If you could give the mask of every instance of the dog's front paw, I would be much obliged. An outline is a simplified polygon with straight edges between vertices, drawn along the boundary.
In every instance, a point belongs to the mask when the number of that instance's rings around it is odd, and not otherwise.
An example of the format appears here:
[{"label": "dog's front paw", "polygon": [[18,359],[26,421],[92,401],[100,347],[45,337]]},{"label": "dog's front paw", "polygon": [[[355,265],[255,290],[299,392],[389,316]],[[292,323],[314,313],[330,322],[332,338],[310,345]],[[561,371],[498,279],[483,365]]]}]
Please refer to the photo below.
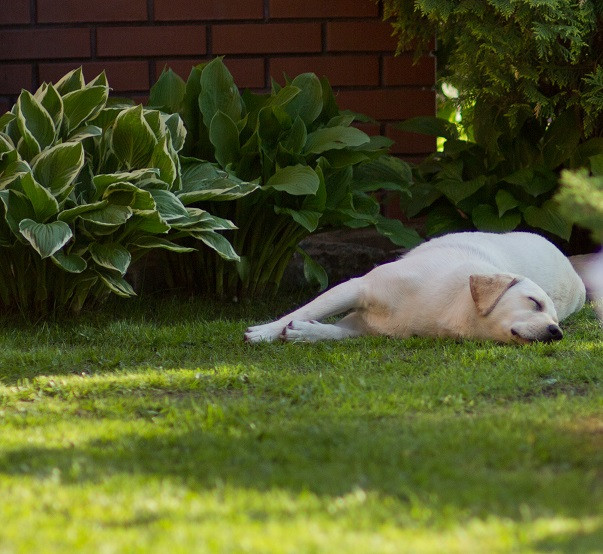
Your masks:
[{"label": "dog's front paw", "polygon": [[263,342],[271,342],[279,338],[283,330],[282,324],[269,323],[267,324],[249,327],[244,334],[244,341],[254,343]]},{"label": "dog's front paw", "polygon": [[326,338],[321,330],[323,326],[318,321],[302,321],[294,320],[289,323],[282,331],[280,338],[285,341],[296,342],[315,342]]}]

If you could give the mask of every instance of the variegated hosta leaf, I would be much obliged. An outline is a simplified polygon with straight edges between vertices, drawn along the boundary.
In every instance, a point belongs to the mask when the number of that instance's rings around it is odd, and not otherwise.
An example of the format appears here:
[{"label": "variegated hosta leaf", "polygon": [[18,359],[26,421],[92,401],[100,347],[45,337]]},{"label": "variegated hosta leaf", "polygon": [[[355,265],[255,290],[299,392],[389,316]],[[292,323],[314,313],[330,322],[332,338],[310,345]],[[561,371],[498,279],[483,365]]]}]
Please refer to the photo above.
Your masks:
[{"label": "variegated hosta leaf", "polygon": [[193,237],[201,241],[216,252],[221,257],[230,261],[239,261],[240,259],[229,241],[222,235],[213,231],[203,231],[201,232],[196,232],[190,233]]},{"label": "variegated hosta leaf", "polygon": [[73,131],[79,127],[85,122],[94,118],[104,107],[107,101],[109,91],[108,87],[100,85],[101,86],[91,86],[65,94],[63,98],[64,113],[69,131]]},{"label": "variegated hosta leaf", "polygon": [[32,205],[38,222],[44,222],[52,216],[58,213],[59,209],[59,205],[56,199],[52,194],[50,190],[44,187],[36,181],[31,173],[27,173],[21,177],[20,182],[22,188],[25,194],[29,199]]},{"label": "variegated hosta leaf", "polygon": [[95,242],[90,245],[89,250],[91,256],[96,264],[107,269],[117,271],[123,276],[127,270],[131,261],[131,256],[128,250],[123,246],[116,242],[106,243],[101,243]]},{"label": "variegated hosta leaf", "polygon": [[119,296],[128,297],[137,296],[131,285],[124,279],[108,271],[97,270],[97,274],[103,282],[111,291]]},{"label": "variegated hosta leaf", "polygon": [[42,152],[32,160],[32,167],[33,173],[37,181],[51,192],[58,197],[62,196],[71,189],[77,176],[84,164],[84,150],[81,143],[77,142],[66,142],[52,147]]},{"label": "variegated hosta leaf", "polygon": [[74,254],[67,254],[60,250],[50,257],[53,262],[62,269],[70,273],[80,274],[87,268],[87,262],[81,256]]},{"label": "variegated hosta leaf", "polygon": [[128,109],[124,110],[117,116],[113,128],[113,133],[111,139],[113,151],[121,163],[125,165],[127,169],[132,169],[149,167],[149,161],[151,157],[157,141],[153,132],[143,115],[143,109],[141,105]]},{"label": "variegated hosta leaf", "polygon": [[19,224],[20,231],[23,236],[33,247],[40,255],[42,259],[49,257],[59,250],[70,240],[73,235],[69,226],[65,222],[57,221],[50,223],[37,223],[30,219],[24,219]]},{"label": "variegated hosta leaf", "polygon": [[184,247],[166,239],[153,236],[142,236],[129,243],[130,247],[145,249],[154,249],[159,248],[175,252],[182,253],[192,252],[196,250],[195,248]]}]

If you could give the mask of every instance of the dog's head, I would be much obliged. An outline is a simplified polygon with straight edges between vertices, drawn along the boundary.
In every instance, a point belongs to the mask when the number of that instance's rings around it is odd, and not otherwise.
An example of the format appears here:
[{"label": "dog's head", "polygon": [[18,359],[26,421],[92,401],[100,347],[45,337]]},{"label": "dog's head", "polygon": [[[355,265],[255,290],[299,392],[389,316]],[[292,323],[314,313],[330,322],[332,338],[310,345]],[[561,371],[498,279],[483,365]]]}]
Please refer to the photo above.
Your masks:
[{"label": "dog's head", "polygon": [[505,342],[515,342],[524,343],[536,341],[550,341],[562,339],[563,335],[554,305],[551,299],[542,288],[528,278],[505,274],[496,274],[492,275],[470,275],[470,291],[478,314],[493,338]]}]

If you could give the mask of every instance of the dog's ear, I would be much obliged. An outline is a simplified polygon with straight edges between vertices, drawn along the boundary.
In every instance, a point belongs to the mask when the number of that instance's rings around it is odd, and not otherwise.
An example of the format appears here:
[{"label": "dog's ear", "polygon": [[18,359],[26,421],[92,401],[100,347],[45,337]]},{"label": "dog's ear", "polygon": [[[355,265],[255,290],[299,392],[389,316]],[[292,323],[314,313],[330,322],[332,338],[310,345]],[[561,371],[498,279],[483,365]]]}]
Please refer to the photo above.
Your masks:
[{"label": "dog's ear", "polygon": [[470,276],[470,287],[471,295],[480,315],[487,316],[492,311],[506,291],[520,281],[511,275],[505,274],[482,275],[476,274]]}]

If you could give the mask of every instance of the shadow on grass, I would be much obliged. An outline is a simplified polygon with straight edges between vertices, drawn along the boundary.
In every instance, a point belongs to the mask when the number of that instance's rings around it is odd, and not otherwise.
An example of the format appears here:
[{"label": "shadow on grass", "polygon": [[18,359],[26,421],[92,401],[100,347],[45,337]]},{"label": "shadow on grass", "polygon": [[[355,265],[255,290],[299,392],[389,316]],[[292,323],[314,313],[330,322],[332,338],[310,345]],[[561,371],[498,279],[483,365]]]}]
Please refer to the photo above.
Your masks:
[{"label": "shadow on grass", "polygon": [[[42,480],[58,474],[64,484],[100,483],[108,479],[132,476],[167,479],[195,490],[218,490],[226,486],[261,491],[284,490],[294,494],[307,490],[323,499],[341,498],[358,490],[377,495],[383,507],[373,515],[375,525],[392,520],[400,524],[442,524],[449,517],[462,520],[475,517],[487,520],[492,516],[519,522],[539,518],[595,518],[600,514],[592,496],[596,483],[596,462],[589,452],[576,453],[573,449],[578,439],[565,431],[559,440],[560,430],[553,425],[539,424],[540,437],[523,440],[516,430],[499,421],[490,437],[481,426],[472,430],[471,417],[440,417],[415,415],[411,417],[379,417],[360,415],[327,421],[316,416],[306,423],[275,421],[254,429],[249,421],[242,424],[218,423],[212,428],[189,419],[174,428],[161,428],[157,434],[125,434],[112,440],[95,440],[70,448],[24,447],[0,454],[0,474],[33,476]],[[562,552],[576,552],[576,542],[591,544],[589,531],[552,537],[541,545],[544,550],[550,546]]]}]

